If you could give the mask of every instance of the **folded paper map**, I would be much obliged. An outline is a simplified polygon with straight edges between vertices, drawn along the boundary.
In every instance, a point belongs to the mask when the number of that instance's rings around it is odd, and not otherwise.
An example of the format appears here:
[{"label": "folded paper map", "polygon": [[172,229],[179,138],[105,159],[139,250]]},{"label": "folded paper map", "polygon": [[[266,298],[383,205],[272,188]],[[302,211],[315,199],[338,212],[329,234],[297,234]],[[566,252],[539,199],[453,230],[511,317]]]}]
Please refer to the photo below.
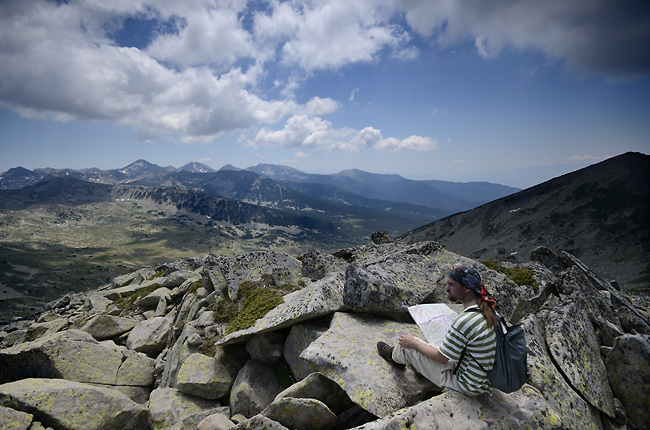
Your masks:
[{"label": "folded paper map", "polygon": [[408,311],[421,330],[427,342],[432,345],[437,347],[441,345],[443,339],[451,326],[453,318],[458,314],[448,306],[444,304],[423,304],[409,307]]}]

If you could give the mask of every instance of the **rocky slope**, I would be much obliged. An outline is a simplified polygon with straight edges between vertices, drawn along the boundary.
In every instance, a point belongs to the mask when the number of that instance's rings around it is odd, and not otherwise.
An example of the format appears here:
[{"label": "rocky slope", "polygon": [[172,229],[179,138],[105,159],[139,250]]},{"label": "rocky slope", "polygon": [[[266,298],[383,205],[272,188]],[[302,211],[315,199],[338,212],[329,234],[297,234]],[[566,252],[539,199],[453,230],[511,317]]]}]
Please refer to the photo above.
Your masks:
[{"label": "rocky slope", "polygon": [[534,247],[541,245],[554,249],[567,250],[593,268],[602,276],[616,280],[626,288],[650,290],[650,156],[638,153],[627,153],[554,179],[463,213],[456,214],[406,233],[400,240],[407,242],[438,241],[451,251],[482,260],[525,262]]},{"label": "rocky slope", "polygon": [[[0,428],[25,429],[114,429],[393,429],[524,428],[547,429],[644,429],[650,421],[650,328],[647,309],[639,309],[620,291],[598,277],[571,254],[538,248],[526,268],[534,281],[521,286],[476,261],[448,251],[434,241],[413,244],[386,243],[349,248],[330,256],[314,250],[299,257],[268,251],[235,256],[207,255],[202,258],[188,258],[126,274],[89,293],[65,295],[32,320],[15,321],[0,332]],[[475,266],[498,301],[500,314],[525,328],[529,352],[527,385],[514,393],[472,398],[436,388],[409,368],[396,370],[376,354],[376,341],[394,342],[402,331],[422,335],[408,315],[407,306],[428,302],[447,302],[443,287],[446,274],[459,263]]]}]

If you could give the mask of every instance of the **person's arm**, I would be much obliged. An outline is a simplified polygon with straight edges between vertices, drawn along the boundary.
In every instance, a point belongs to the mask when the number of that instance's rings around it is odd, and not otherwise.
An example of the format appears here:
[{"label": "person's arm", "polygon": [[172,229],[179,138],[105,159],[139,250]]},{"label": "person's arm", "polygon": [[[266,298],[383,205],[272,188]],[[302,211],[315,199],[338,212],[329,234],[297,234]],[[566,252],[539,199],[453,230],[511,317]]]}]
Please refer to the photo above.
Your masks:
[{"label": "person's arm", "polygon": [[412,348],[417,350],[429,358],[433,360],[442,364],[448,363],[449,359],[439,352],[438,348],[425,343],[419,340],[410,334],[405,334],[400,336],[399,343],[402,348]]}]

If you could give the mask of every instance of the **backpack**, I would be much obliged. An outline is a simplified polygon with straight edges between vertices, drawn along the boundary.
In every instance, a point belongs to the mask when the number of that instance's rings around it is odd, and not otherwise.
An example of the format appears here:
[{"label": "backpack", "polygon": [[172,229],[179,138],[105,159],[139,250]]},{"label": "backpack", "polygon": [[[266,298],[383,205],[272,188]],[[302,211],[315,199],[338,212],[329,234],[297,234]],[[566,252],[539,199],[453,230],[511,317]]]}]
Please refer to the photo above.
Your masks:
[{"label": "backpack", "polygon": [[[509,327],[500,315],[494,314],[497,324],[495,328],[496,340],[496,354],[494,367],[488,372],[488,379],[493,387],[505,393],[510,393],[521,388],[525,382],[527,375],[527,354],[525,334],[522,326],[518,324]],[[456,366],[455,373],[463,359],[466,351],[465,347]],[[479,311],[475,307],[467,311]],[[472,359],[471,353],[468,353]],[[477,362],[482,369],[483,367]]]}]

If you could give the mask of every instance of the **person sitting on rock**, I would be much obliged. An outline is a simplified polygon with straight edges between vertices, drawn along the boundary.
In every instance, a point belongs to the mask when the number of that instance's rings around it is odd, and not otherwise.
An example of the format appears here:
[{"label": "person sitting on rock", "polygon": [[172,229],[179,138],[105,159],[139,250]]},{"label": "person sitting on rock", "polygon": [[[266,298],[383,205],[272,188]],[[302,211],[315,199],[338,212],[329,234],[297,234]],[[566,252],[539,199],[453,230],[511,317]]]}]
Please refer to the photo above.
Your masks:
[{"label": "person sitting on rock", "polygon": [[[383,342],[378,342],[377,347],[380,356],[395,366],[402,368],[407,364],[411,364],[417,371],[439,387],[445,387],[474,397],[487,392],[492,393],[492,388],[489,382],[487,373],[492,369],[495,360],[496,340],[494,329],[496,322],[493,314],[495,302],[483,284],[477,271],[471,267],[461,266],[454,269],[449,273],[445,289],[450,300],[461,302],[465,310],[454,318],[451,327],[438,348],[430,345],[410,334],[402,334],[394,348]],[[460,362],[456,370],[456,364]]]}]

